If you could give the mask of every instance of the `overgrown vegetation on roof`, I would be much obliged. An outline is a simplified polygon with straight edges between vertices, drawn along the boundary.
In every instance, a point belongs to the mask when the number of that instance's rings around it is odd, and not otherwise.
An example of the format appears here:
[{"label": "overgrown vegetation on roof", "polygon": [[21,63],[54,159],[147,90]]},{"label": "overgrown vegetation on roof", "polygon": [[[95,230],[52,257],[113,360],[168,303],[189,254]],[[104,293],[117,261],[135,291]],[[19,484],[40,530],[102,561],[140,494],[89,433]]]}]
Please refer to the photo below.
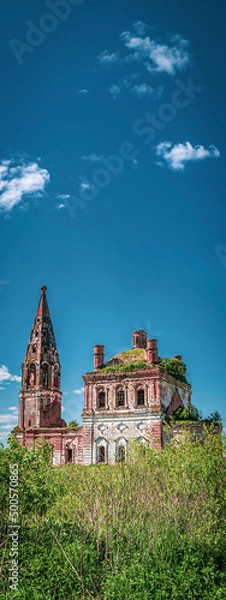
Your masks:
[{"label": "overgrown vegetation on roof", "polygon": [[160,367],[161,371],[171,376],[184,383],[187,383],[187,370],[186,365],[183,361],[173,358],[171,359],[167,358],[163,359],[157,364],[149,364],[147,361],[145,349],[132,349],[134,350],[129,350],[116,355],[106,363],[106,365],[95,371],[90,372],[87,374],[94,374],[98,376],[102,373],[117,373],[132,372],[141,369],[147,368]]},{"label": "overgrown vegetation on roof", "polygon": [[162,359],[160,363],[160,367],[161,371],[177,379],[182,382],[187,383],[187,369],[186,364],[182,361],[174,358],[170,359],[168,358],[164,358],[166,359]]},{"label": "overgrown vegetation on roof", "polygon": [[138,358],[142,356],[145,356],[146,351],[142,348],[136,348],[134,349],[125,351],[118,354],[117,357],[118,358],[126,361],[127,359],[130,360],[133,358]]},{"label": "overgrown vegetation on roof", "polygon": [[111,365],[107,365],[101,369],[101,372],[108,373],[123,372],[131,372],[136,370],[145,368],[149,368],[151,365],[148,364],[147,361],[139,361],[141,362],[126,363]]},{"label": "overgrown vegetation on roof", "polygon": [[211,413],[207,418],[203,419],[202,413],[197,408],[195,405],[191,404],[189,408],[187,409],[181,406],[174,411],[173,415],[165,419],[166,422],[171,424],[182,423],[184,422],[188,424],[189,422],[192,423],[197,422],[207,426],[212,425],[222,427],[222,420],[221,416],[218,411]]}]

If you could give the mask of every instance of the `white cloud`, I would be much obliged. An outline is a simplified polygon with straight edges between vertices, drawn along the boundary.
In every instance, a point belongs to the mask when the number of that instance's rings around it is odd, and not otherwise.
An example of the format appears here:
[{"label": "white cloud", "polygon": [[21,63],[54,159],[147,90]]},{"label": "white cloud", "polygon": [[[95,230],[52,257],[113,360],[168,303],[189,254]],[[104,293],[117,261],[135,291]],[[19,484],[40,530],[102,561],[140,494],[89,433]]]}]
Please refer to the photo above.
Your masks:
[{"label": "white cloud", "polygon": [[119,60],[119,52],[108,53],[110,52],[108,50],[104,50],[97,56],[96,60],[99,65],[106,66],[108,67],[113,65],[113,64]]},{"label": "white cloud", "polygon": [[121,86],[116,84],[112,84],[109,88],[109,91],[111,95],[115,98],[120,95],[121,95],[122,92],[124,88]]},{"label": "white cloud", "polygon": [[60,194],[55,197],[60,200],[64,200],[70,198],[70,194]]},{"label": "white cloud", "polygon": [[84,88],[85,89],[80,89],[78,92],[78,94],[84,95],[88,94],[88,90]]},{"label": "white cloud", "polygon": [[90,189],[90,185],[89,183],[81,182],[80,187],[80,191],[82,192],[86,190],[89,190]]},{"label": "white cloud", "polygon": [[43,195],[46,184],[50,181],[50,176],[47,170],[39,167],[39,165],[35,162],[26,164],[25,162],[21,162],[21,164],[17,164],[12,160],[3,160],[0,164],[0,210],[7,212],[11,211],[13,207],[20,203],[25,197],[36,194],[39,198]]},{"label": "white cloud", "polygon": [[74,394],[79,395],[83,393],[84,391],[84,387],[81,387],[81,388],[73,390],[73,392]]},{"label": "white cloud", "polygon": [[11,424],[16,423],[18,419],[18,415],[16,414],[4,413],[6,414],[0,414],[0,422],[1,424],[5,424],[11,427],[10,423]]},{"label": "white cloud", "polygon": [[[0,439],[1,443],[6,444],[8,435],[6,437],[6,432],[2,431],[2,433],[0,430]],[[8,431],[7,434],[11,432],[9,431]]]},{"label": "white cloud", "polygon": [[0,386],[0,391],[6,390],[5,389],[5,387]]},{"label": "white cloud", "polygon": [[93,163],[98,162],[102,161],[101,160],[101,158],[95,153],[93,153],[89,155],[82,155],[81,158],[82,160]]},{"label": "white cloud", "polygon": [[61,201],[57,203],[54,208],[57,210],[61,210],[66,208],[65,201],[66,199],[67,201],[70,197],[70,194],[60,194],[56,196],[57,201],[58,200],[60,200]]},{"label": "white cloud", "polygon": [[132,167],[132,168],[137,169],[140,167],[140,164],[138,160],[134,158],[132,158],[130,162]]},{"label": "white cloud", "polygon": [[153,99],[159,98],[163,90],[163,86],[159,86],[155,88],[146,83],[133,83],[140,78],[140,73],[133,73],[130,75],[126,76],[120,80],[117,84],[112,84],[109,89],[109,91],[115,98],[127,91],[135,96],[140,99],[145,97],[153,97]]},{"label": "white cloud", "polygon": [[13,406],[8,409],[10,412],[2,414],[0,414],[0,440],[5,443],[6,443],[8,436],[14,427],[17,425],[18,421],[18,408]]},{"label": "white cloud", "polygon": [[142,63],[145,68],[151,73],[157,72],[162,73],[166,73],[170,75],[174,75],[178,71],[184,70],[190,62],[189,46],[189,42],[185,39],[178,35],[173,36],[168,43],[161,43],[152,39],[148,36],[144,37],[141,35],[134,35],[129,31],[125,31],[120,35],[120,39],[127,49],[131,51],[129,55],[126,56],[125,61],[128,62],[133,62]]},{"label": "white cloud", "polygon": [[11,375],[9,372],[8,367],[7,367],[3,365],[0,368],[0,383],[2,383],[5,381],[10,382],[14,381],[19,382],[21,382],[21,377],[16,375]]},{"label": "white cloud", "polygon": [[156,163],[159,164],[167,164],[171,169],[176,170],[183,171],[187,162],[193,161],[193,162],[206,159],[207,158],[219,158],[220,154],[219,150],[211,144],[207,150],[203,145],[192,146],[190,142],[183,143],[179,143],[174,145],[170,142],[164,142],[159,144],[156,148],[156,155],[162,159]]},{"label": "white cloud", "polygon": [[172,36],[167,41],[153,38],[146,34],[149,27],[142,21],[138,20],[133,25],[133,31],[123,31],[120,35],[120,39],[124,47],[124,56],[118,52],[110,52],[105,50],[97,56],[97,63],[101,66],[107,66],[135,64],[139,69],[139,73],[127,75],[122,79],[111,84],[108,90],[115,99],[127,90],[136,95],[137,99],[146,96],[155,98],[160,96],[163,88],[158,87],[157,93],[150,84],[144,81],[136,85],[132,85],[133,78],[140,78],[143,72],[147,71],[152,74],[157,73],[163,73],[173,76],[176,72],[185,70],[190,63],[191,59],[189,48],[189,41],[185,39],[179,34]]},{"label": "white cloud", "polygon": [[158,86],[158,88],[154,88],[148,84],[146,83],[140,83],[142,84],[138,84],[134,85],[131,89],[131,92],[135,94],[138,98],[148,97],[152,97],[156,99],[160,97],[163,91],[163,86]]},{"label": "white cloud", "polygon": [[148,28],[148,27],[143,21],[139,20],[137,20],[133,25],[135,31],[137,35],[141,35],[141,36],[145,34],[145,33]]},{"label": "white cloud", "polygon": [[148,84],[144,83],[142,84],[137,84],[132,87],[131,90],[138,98],[141,98],[145,96],[152,96],[154,91],[152,87]]}]

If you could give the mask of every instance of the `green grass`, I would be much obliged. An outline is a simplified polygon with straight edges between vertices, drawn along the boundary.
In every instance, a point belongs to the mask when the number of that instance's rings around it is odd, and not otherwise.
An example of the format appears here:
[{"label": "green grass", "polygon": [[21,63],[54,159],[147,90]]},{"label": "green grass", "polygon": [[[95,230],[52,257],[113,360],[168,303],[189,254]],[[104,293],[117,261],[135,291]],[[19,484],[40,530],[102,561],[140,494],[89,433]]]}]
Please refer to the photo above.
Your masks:
[{"label": "green grass", "polygon": [[[222,436],[209,432],[203,443],[193,441],[188,433],[184,435],[180,444],[170,443],[163,452],[135,443],[131,447],[127,463],[115,466],[95,465],[89,467],[66,465],[60,468],[53,468],[49,463],[49,451],[46,444],[29,451],[12,443],[12,449],[0,449],[0,504],[1,516],[0,539],[0,555],[2,574],[0,585],[0,598],[28,600],[153,600],[226,600],[226,529],[225,525],[226,503],[225,485],[226,481],[226,462],[222,456]],[[19,464],[19,519],[21,524],[19,543],[19,592],[10,592],[8,584],[8,570],[10,562],[10,543],[7,537],[9,466],[15,463]]]}]

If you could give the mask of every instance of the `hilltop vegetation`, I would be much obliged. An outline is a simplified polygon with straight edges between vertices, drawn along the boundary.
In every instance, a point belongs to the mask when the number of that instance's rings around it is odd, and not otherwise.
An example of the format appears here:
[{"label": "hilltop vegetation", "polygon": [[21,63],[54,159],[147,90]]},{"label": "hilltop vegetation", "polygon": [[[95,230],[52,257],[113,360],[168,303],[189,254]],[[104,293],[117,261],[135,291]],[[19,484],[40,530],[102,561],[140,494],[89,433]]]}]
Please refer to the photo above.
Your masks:
[{"label": "hilltop vegetation", "polygon": [[[225,525],[226,505],[225,485],[226,481],[226,462],[222,455],[222,437],[209,429],[203,444],[193,440],[187,433],[178,446],[172,441],[163,452],[135,443],[126,462],[115,466],[99,465],[84,467],[69,465],[62,467],[54,467],[49,464],[49,448],[46,443],[30,451],[25,448],[19,448],[12,438],[10,448],[0,450],[0,484],[1,534],[0,545],[2,574],[0,598],[28,600],[72,600],[226,600],[226,529]],[[8,574],[10,545],[7,539],[9,469],[16,462],[19,466],[19,520],[21,525],[19,543],[19,592],[8,591]]]}]

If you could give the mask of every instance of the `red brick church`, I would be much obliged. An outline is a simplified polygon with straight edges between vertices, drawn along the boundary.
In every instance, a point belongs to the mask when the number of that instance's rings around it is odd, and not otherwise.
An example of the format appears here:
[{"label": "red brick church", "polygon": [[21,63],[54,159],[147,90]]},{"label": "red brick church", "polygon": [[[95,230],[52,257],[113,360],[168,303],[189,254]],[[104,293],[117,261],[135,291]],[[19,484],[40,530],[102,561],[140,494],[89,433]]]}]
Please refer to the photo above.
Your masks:
[{"label": "red brick church", "polygon": [[[22,382],[20,394],[19,423],[14,432],[20,444],[30,447],[37,440],[43,438],[53,445],[53,464],[63,464],[68,462],[87,465],[102,462],[113,464],[119,460],[124,460],[129,442],[135,439],[141,442],[151,441],[153,445],[163,447],[163,429],[162,425],[164,417],[173,413],[178,406],[190,407],[191,386],[161,370],[161,360],[158,354],[157,340],[148,338],[144,331],[134,331],[132,335],[132,349],[117,355],[105,362],[103,345],[94,345],[94,371],[84,374],[84,395],[83,426],[76,428],[68,428],[61,416],[61,367],[46,296],[47,287],[43,286],[42,291],[22,369]],[[182,361],[181,356],[174,356],[175,361]]]}]

